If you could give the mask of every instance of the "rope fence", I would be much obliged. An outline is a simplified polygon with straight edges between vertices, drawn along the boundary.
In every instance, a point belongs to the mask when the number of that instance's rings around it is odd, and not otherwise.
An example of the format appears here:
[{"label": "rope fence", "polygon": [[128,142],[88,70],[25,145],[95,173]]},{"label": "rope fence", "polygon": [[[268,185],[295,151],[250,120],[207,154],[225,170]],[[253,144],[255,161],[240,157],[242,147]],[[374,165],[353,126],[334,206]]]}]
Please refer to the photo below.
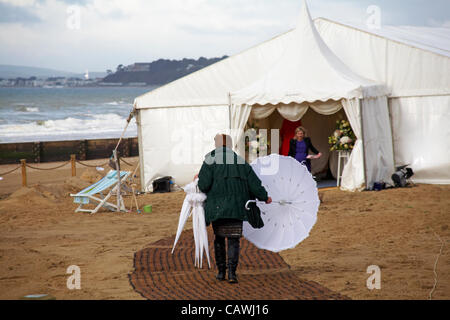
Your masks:
[{"label": "rope fence", "polygon": [[131,164],[126,161],[122,158],[120,158],[120,161],[130,166],[134,167],[136,164]]},{"label": "rope fence", "polygon": [[3,176],[5,176],[17,170],[22,166],[20,165],[17,166],[17,167],[11,170],[4,173],[0,173],[0,177]]},{"label": "rope fence", "polygon": [[86,164],[78,160],[76,160],[76,162],[84,166],[89,167],[101,167],[108,164],[108,162],[106,162],[102,164],[96,165],[92,165]]},{"label": "rope fence", "polygon": [[61,168],[61,167],[65,166],[71,162],[70,160],[58,166],[50,168],[40,168],[32,166],[28,164],[26,164],[26,166],[32,169],[39,170],[53,170]]},{"label": "rope fence", "polygon": [[[4,176],[8,175],[21,168],[22,170],[22,186],[27,188],[27,167],[31,169],[38,170],[42,170],[46,171],[59,169],[71,163],[71,173],[72,177],[76,177],[76,163],[77,163],[83,166],[93,168],[102,167],[110,163],[107,162],[100,164],[93,165],[82,162],[76,159],[76,155],[73,154],[69,157],[72,159],[54,167],[48,168],[44,168],[33,166],[27,163],[25,158],[20,160],[20,164],[16,167],[8,171],[0,173],[0,180],[2,180]],[[126,161],[122,158],[119,160],[130,166],[135,166],[135,164],[131,164]]]}]

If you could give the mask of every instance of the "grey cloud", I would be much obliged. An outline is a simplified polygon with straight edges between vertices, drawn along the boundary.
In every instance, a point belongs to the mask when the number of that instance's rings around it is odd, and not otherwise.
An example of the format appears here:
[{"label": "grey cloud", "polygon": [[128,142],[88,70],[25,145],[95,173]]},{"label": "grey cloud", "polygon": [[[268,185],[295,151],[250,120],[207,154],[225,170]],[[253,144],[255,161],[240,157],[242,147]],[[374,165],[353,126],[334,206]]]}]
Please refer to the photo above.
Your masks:
[{"label": "grey cloud", "polygon": [[383,24],[392,25],[428,25],[430,19],[443,22],[449,19],[450,1],[446,0],[435,0],[431,1],[423,0],[398,0],[394,1],[390,0],[359,0],[351,2],[355,7],[359,7],[363,10],[362,13],[365,14],[365,9],[370,5],[378,5],[381,11],[381,19]]},{"label": "grey cloud", "polygon": [[60,2],[65,3],[71,5],[76,5],[85,6],[87,4],[92,2],[92,0],[57,0]]},{"label": "grey cloud", "polygon": [[[99,16],[107,18],[120,19],[124,18],[128,18],[129,17],[125,14],[119,9],[113,9],[111,12],[107,13],[98,12]],[[83,7],[93,2],[93,0],[57,0],[60,2],[69,5],[75,5]]]},{"label": "grey cloud", "polygon": [[0,23],[13,23],[30,24],[39,22],[42,20],[38,16],[34,15],[29,9],[22,7],[15,6],[7,3],[0,3]]}]

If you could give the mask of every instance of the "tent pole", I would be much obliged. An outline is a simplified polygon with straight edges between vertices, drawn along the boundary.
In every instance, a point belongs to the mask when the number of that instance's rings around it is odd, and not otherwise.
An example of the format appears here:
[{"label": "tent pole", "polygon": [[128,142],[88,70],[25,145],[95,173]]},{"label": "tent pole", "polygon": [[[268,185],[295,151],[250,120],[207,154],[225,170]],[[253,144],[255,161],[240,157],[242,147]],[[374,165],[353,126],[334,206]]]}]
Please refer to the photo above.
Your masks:
[{"label": "tent pole", "polygon": [[117,212],[120,212],[121,206],[121,188],[120,169],[119,160],[117,154],[117,150],[113,150],[113,155],[117,173],[118,180],[117,187],[117,195],[116,193],[117,199]]},{"label": "tent pole", "polygon": [[232,94],[228,93],[228,98],[229,114],[229,123],[230,135],[231,133],[231,95]]},{"label": "tent pole", "polygon": [[140,167],[140,191],[142,192],[146,192],[146,187],[144,173],[144,157],[142,141],[143,141],[142,133],[141,114],[141,109],[136,109],[136,116],[135,114],[136,119],[137,129],[138,139],[139,159]]},{"label": "tent pole", "polygon": [[[231,95],[229,91],[228,94],[228,104],[229,126],[229,134],[232,138],[233,136],[231,130]],[[233,144],[232,148],[233,150],[235,149],[234,146],[237,145],[235,140],[233,137]]]},{"label": "tent pole", "polygon": [[135,110],[134,106],[133,109],[130,113],[126,121],[127,121],[126,125],[124,129],[114,150],[117,150],[124,136],[128,126],[130,122],[133,117]]},{"label": "tent pole", "polygon": [[366,169],[366,152],[365,154],[366,149],[364,145],[364,144],[366,140],[364,134],[364,133],[363,114],[362,99],[359,99],[359,105],[361,129],[361,133],[363,141],[363,146],[362,144],[363,152],[363,166],[364,174],[365,188],[368,189],[368,185]]},{"label": "tent pole", "polygon": [[[392,121],[393,117],[392,116],[391,110],[392,112],[392,98],[388,98],[386,95],[387,106],[388,110],[389,121],[391,126],[391,142],[393,159],[394,169],[395,171],[395,157],[394,140],[394,127]],[[391,102],[391,107],[390,105]]]}]

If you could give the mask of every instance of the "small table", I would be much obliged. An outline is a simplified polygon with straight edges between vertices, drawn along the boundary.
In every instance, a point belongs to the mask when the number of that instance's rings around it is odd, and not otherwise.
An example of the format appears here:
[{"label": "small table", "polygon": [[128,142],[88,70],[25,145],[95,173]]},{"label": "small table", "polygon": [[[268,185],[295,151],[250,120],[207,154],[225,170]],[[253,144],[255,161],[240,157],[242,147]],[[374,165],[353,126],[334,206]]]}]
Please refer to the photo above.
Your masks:
[{"label": "small table", "polygon": [[[337,186],[341,186],[340,185],[342,179],[341,168],[341,161],[343,161],[342,170],[348,161],[350,154],[350,152],[348,151],[342,150],[338,150],[338,159],[337,178]],[[345,160],[342,160],[343,159]]]}]

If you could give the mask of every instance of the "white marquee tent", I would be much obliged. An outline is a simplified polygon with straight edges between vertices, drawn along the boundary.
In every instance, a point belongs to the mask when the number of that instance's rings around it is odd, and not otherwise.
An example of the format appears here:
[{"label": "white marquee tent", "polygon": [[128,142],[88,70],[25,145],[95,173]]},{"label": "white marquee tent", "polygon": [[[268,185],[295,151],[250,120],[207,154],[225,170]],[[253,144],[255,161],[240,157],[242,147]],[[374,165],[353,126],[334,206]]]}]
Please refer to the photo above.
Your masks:
[{"label": "white marquee tent", "polygon": [[[310,106],[319,114],[329,115],[337,112],[343,107],[357,138],[353,151],[343,173],[341,188],[345,190],[354,190],[372,186],[375,181],[388,181],[394,169],[391,132],[385,86],[363,78],[353,72],[335,56],[320,37],[310,17],[306,4],[304,4],[298,25],[289,35],[289,40],[282,55],[266,74],[251,85],[230,94],[231,126],[232,132],[242,133],[251,112],[254,119],[265,118],[276,109],[285,118],[291,121],[296,121],[302,118]],[[242,137],[235,134],[233,139],[239,141]],[[320,119],[316,125],[320,125]]]},{"label": "white marquee tent", "polygon": [[[257,115],[259,111],[271,112],[274,108],[288,118],[295,119],[310,106],[314,111],[333,112],[342,104],[354,130],[358,133],[360,125],[363,131],[359,137],[364,146],[361,152],[352,152],[352,161],[345,167],[343,186],[349,190],[359,189],[364,175],[362,164],[366,167],[366,183],[386,178],[393,166],[388,144],[391,132],[383,110],[384,88],[388,90],[388,101],[392,127],[395,165],[410,164],[415,173],[414,181],[429,183],[450,183],[450,144],[449,140],[450,80],[449,39],[434,29],[432,33],[423,28],[387,28],[374,32],[318,18],[313,24],[303,18],[307,15],[306,7],[297,28],[136,98],[135,105],[137,116],[142,185],[147,189],[151,181],[159,176],[171,175],[180,186],[190,181],[201,165],[204,155],[213,148],[212,138],[216,133],[242,127],[248,117],[249,112]],[[293,99],[281,98],[277,85],[291,83],[277,77],[276,64],[281,68],[283,55],[293,60],[296,68],[315,65],[320,67],[318,75],[323,71],[329,74],[322,88],[316,82],[301,82],[306,73],[290,74],[302,87],[291,87],[283,93]],[[302,41],[294,40],[307,35],[310,43],[319,54],[320,60],[308,62],[302,60],[311,58],[306,51],[302,59],[294,59],[286,48],[300,49]],[[272,88],[269,93],[262,89]]]},{"label": "white marquee tent", "polygon": [[315,24],[322,37],[332,51],[348,66],[355,72],[366,77],[385,84],[390,92],[388,99],[392,129],[395,165],[409,164],[414,172],[413,181],[420,183],[450,184],[450,32],[450,28],[413,27],[409,26],[399,27],[383,27],[379,30],[350,26],[323,19],[316,19]]}]

